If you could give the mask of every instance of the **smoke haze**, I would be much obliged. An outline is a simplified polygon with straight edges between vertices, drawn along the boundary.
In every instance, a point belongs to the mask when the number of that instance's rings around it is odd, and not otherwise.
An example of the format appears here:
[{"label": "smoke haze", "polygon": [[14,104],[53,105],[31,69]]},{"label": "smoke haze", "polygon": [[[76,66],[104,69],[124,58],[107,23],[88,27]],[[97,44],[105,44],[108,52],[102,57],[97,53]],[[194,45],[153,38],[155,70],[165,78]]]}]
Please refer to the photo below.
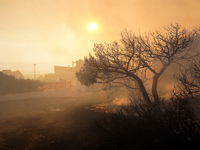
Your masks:
[{"label": "smoke haze", "polygon": [[[32,71],[32,64],[38,63],[42,64],[47,63],[64,63],[68,66],[73,61],[81,59],[90,52],[92,52],[93,44],[96,42],[108,42],[116,40],[119,40],[121,30],[127,29],[137,33],[140,31],[141,33],[162,29],[163,26],[168,26],[168,23],[177,22],[187,28],[191,29],[200,25],[200,1],[196,0],[154,0],[150,1],[142,0],[128,0],[124,1],[120,0],[116,1],[112,0],[110,1],[104,0],[100,1],[86,0],[79,0],[75,1],[71,0],[33,0],[0,0],[0,69],[20,69],[24,73]],[[98,29],[93,32],[89,32],[87,27],[90,22],[94,22],[98,25]]]}]

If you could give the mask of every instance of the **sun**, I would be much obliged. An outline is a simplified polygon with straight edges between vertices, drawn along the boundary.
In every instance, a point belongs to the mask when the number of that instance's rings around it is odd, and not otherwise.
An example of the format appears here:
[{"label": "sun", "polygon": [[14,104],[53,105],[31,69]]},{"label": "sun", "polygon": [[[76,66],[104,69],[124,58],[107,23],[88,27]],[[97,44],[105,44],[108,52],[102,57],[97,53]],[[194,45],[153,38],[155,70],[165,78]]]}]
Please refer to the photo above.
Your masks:
[{"label": "sun", "polygon": [[96,23],[90,23],[88,27],[89,30],[92,31],[96,30],[97,28],[97,27]]}]

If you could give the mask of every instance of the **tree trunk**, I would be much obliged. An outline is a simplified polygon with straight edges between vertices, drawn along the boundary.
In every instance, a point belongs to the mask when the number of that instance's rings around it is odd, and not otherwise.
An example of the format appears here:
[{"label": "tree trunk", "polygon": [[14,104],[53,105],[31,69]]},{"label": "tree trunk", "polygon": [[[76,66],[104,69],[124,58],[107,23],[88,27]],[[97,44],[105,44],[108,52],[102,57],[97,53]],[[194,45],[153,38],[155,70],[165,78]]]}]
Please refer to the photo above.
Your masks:
[{"label": "tree trunk", "polygon": [[145,87],[144,86],[144,85],[142,81],[138,81],[137,79],[138,83],[138,84],[140,88],[140,90],[145,101],[149,104],[151,103],[150,99]]},{"label": "tree trunk", "polygon": [[136,80],[140,88],[140,90],[145,101],[149,104],[151,103],[149,96],[143,83],[141,79],[136,75],[132,73],[128,73],[129,75],[130,76]]},{"label": "tree trunk", "polygon": [[154,102],[158,103],[160,100],[160,98],[159,98],[157,89],[158,83],[159,78],[161,75],[167,68],[168,67],[170,66],[171,62],[170,62],[166,64],[162,67],[162,68],[159,73],[155,74],[153,78],[152,89],[152,93],[154,100]]},{"label": "tree trunk", "polygon": [[152,94],[154,99],[154,103],[155,101],[156,103],[159,102],[159,98],[157,90],[158,81],[159,77],[158,73],[157,76],[156,74],[153,78],[152,89]]}]

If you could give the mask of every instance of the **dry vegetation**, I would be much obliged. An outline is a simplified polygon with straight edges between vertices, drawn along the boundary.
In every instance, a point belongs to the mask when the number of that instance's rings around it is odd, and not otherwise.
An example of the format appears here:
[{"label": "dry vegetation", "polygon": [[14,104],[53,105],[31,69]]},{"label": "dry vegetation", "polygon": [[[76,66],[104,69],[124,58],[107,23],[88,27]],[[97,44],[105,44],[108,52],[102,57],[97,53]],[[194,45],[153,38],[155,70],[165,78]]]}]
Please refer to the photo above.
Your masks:
[{"label": "dry vegetation", "polygon": [[19,150],[24,149],[35,149],[40,150],[49,149],[47,150],[56,149],[81,149],[85,147],[93,147],[92,144],[95,143],[92,139],[95,140],[93,132],[89,129],[90,121],[94,119],[100,113],[89,110],[84,108],[89,108],[92,104],[96,103],[100,103],[100,101],[93,97],[70,97],[60,98],[58,97],[44,98],[36,98],[21,100],[13,100],[0,102],[0,149],[15,149]]},{"label": "dry vegetation", "polygon": [[[14,100],[2,101],[0,107],[0,149],[13,149],[17,150],[26,149],[34,149],[41,150],[46,149],[50,150],[59,149],[128,149],[144,149],[148,148],[159,149],[170,149],[184,147],[192,148],[199,145],[200,136],[199,131],[199,119],[197,115],[199,107],[196,107],[200,104],[197,100],[191,101],[175,101],[179,103],[164,103],[157,105],[147,105],[143,103],[133,101],[130,105],[124,106],[116,112],[109,111],[106,112],[101,110],[113,108],[105,105],[109,104],[105,102],[106,97],[96,94],[92,97],[88,97],[86,93],[85,97],[44,97],[20,100]],[[195,102],[195,111],[192,110],[194,102]]]}]

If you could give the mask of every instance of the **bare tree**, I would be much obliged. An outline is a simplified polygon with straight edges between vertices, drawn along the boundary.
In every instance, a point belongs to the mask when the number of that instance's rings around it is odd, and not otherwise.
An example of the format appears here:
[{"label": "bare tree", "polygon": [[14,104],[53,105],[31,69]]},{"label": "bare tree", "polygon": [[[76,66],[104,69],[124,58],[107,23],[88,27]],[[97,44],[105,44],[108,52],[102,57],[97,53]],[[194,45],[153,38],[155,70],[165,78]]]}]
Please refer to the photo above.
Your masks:
[{"label": "bare tree", "polygon": [[184,96],[193,96],[200,93],[200,58],[198,57],[189,62],[189,64],[187,68],[183,68],[181,69],[179,74],[174,77],[181,83],[177,86],[176,93],[177,94]]},{"label": "bare tree", "polygon": [[149,95],[144,84],[146,78],[145,74],[147,70],[153,74],[152,83],[152,93],[154,102],[159,102],[159,98],[158,94],[157,89],[158,82],[160,77],[164,72],[171,64],[183,59],[188,59],[195,56],[191,54],[191,45],[195,40],[199,36],[195,30],[189,31],[181,27],[177,24],[172,24],[167,28],[165,28],[165,34],[157,31],[152,33],[147,34],[144,36],[137,36],[125,30],[121,35],[121,41],[117,42],[101,44],[95,44],[93,49],[94,55],[89,54],[89,57],[85,57],[85,63],[83,67],[76,74],[76,76],[81,83],[88,86],[94,83],[103,83],[104,85],[113,84],[121,84],[133,89],[139,88],[141,92],[144,99],[147,103],[152,103]]}]

